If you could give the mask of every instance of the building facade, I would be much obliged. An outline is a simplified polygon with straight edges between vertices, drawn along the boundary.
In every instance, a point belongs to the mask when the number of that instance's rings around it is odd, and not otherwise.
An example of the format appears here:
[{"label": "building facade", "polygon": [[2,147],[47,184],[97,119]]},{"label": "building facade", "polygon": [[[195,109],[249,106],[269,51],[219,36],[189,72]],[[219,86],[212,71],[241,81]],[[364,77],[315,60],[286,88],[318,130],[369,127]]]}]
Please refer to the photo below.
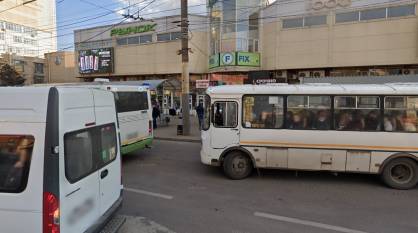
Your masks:
[{"label": "building facade", "polygon": [[25,80],[25,85],[45,83],[47,80],[45,73],[44,65],[45,63],[45,59],[37,57],[24,56],[20,56],[15,54],[3,54],[0,58],[0,67],[5,64],[7,64],[14,68]]},{"label": "building facade", "polygon": [[55,0],[38,0],[25,4],[23,4],[29,0],[2,0],[0,6],[0,54],[7,53],[15,54],[18,56],[43,57],[45,53],[56,51],[57,46],[56,31],[56,5]]},{"label": "building facade", "polygon": [[58,52],[54,52],[45,54],[45,66],[44,70],[45,74],[45,82],[52,83],[71,83],[81,81],[75,78],[76,77],[76,73],[75,56],[73,51],[60,51]]}]

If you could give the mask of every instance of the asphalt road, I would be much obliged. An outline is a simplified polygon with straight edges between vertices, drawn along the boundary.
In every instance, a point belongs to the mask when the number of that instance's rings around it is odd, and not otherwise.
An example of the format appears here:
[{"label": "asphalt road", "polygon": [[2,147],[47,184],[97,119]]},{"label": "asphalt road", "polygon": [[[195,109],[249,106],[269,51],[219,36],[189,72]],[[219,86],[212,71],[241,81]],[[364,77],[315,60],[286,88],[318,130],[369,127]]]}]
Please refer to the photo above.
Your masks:
[{"label": "asphalt road", "polygon": [[180,142],[155,141],[152,149],[142,151],[126,156],[123,161],[124,204],[121,214],[146,220],[158,226],[141,232],[140,227],[125,228],[123,233],[149,232],[208,233],[325,233],[331,232],[374,233],[418,233],[418,188],[407,191],[394,190],[383,186],[378,177],[370,175],[321,173],[317,172],[301,172],[270,170],[262,170],[259,177],[256,171],[249,179],[235,181],[225,178],[219,168],[209,167],[201,164],[199,154],[201,144]]}]

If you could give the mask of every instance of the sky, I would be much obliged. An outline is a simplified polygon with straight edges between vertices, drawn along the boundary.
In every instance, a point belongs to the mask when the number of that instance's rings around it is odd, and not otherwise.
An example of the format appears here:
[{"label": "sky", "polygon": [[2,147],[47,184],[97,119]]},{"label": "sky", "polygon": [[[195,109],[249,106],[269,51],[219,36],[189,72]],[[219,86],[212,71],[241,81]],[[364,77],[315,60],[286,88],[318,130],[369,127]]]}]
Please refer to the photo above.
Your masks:
[{"label": "sky", "polygon": [[[57,32],[58,50],[73,50],[74,41],[73,34],[74,30],[102,25],[106,25],[118,23],[124,19],[121,14],[128,13],[132,14],[140,10],[139,16],[145,18],[153,18],[167,15],[180,14],[180,0],[99,0],[56,0],[57,14]],[[189,12],[191,13],[206,14],[206,0],[189,0]]]}]

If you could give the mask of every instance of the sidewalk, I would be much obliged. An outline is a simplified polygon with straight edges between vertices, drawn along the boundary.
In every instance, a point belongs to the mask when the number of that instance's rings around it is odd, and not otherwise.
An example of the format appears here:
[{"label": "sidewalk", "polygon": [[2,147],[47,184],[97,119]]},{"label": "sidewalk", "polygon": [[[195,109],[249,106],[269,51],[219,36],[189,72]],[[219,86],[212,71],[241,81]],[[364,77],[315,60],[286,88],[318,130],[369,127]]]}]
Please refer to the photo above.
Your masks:
[{"label": "sidewalk", "polygon": [[199,142],[201,141],[198,120],[196,116],[190,116],[191,124],[191,134],[188,136],[177,135],[177,125],[179,121],[178,117],[176,115],[175,117],[171,117],[170,123],[166,126],[162,126],[158,125],[157,129],[154,130],[154,139],[161,140],[179,141],[194,142]]}]

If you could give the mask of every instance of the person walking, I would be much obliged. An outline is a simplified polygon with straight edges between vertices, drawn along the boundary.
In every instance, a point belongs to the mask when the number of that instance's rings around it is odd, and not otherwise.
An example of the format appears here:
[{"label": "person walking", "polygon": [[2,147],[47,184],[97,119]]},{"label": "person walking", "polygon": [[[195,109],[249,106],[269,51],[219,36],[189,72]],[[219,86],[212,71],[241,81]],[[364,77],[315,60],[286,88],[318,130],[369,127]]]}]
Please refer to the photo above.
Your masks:
[{"label": "person walking", "polygon": [[204,110],[202,102],[200,102],[198,106],[196,108],[196,112],[199,122],[199,129],[202,129],[202,125],[204,116]]},{"label": "person walking", "polygon": [[157,118],[161,117],[160,116],[160,112],[159,108],[157,104],[154,104],[153,107],[152,112],[153,124],[153,128],[156,129],[157,127]]}]

